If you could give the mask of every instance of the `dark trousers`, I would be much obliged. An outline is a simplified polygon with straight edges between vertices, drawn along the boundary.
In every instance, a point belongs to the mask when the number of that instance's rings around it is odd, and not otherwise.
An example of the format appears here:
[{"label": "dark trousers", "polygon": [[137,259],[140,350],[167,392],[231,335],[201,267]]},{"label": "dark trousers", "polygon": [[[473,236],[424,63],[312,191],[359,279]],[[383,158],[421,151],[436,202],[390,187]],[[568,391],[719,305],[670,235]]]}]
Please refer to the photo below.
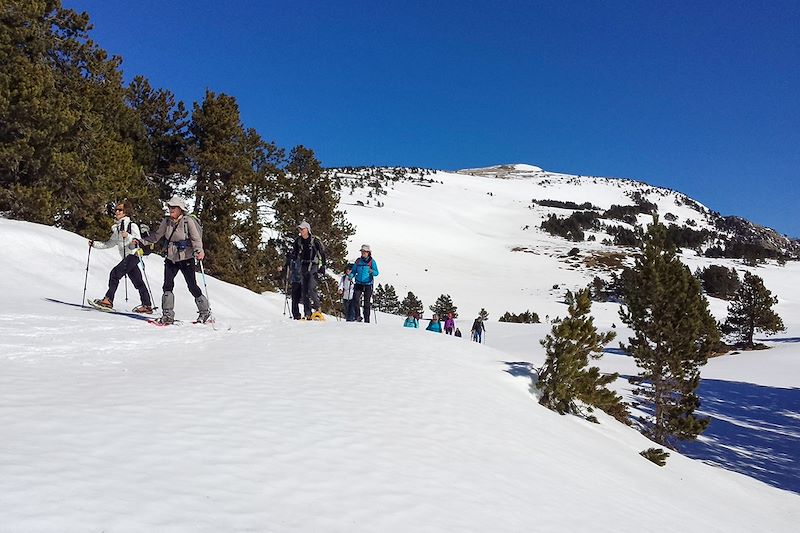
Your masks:
[{"label": "dark trousers", "polygon": [[363,294],[363,310],[364,322],[369,323],[370,321],[371,297],[373,289],[372,285],[355,284],[353,299],[357,306]]},{"label": "dark trousers", "polygon": [[139,293],[142,305],[150,307],[152,304],[149,293],[145,284],[143,281],[139,267],[140,257],[134,254],[126,256],[122,261],[111,270],[109,277],[108,291],[105,295],[112,303],[120,281],[126,274]]},{"label": "dark trousers", "polygon": [[313,264],[307,272],[301,272],[302,303],[303,301],[305,316],[307,317],[311,316],[313,310],[320,310],[320,301],[317,292],[317,285],[316,276],[318,268]]},{"label": "dark trousers", "polygon": [[350,322],[356,320],[356,314],[357,302],[354,297],[351,299],[342,299],[343,307],[343,311],[346,321]]},{"label": "dark trousers", "polygon": [[202,291],[197,284],[196,280],[195,265],[194,258],[174,263],[168,259],[165,259],[165,264],[163,292],[172,292],[174,288],[174,279],[179,271],[182,273],[190,293],[196,298],[202,295]]},{"label": "dark trousers", "polygon": [[[297,320],[301,318],[302,316],[299,308],[302,297],[302,287],[300,282],[291,282],[291,301],[292,317]],[[309,309],[304,305],[304,312],[307,314],[311,314]]]}]

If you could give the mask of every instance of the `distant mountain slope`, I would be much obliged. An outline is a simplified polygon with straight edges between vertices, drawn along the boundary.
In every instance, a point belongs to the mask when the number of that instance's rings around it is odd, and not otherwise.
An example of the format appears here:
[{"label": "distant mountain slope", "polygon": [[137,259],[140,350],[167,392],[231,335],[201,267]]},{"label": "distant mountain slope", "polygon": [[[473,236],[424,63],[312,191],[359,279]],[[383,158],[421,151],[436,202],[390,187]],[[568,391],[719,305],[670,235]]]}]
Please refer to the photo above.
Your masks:
[{"label": "distant mountain slope", "polygon": [[540,315],[564,312],[556,303],[566,289],[587,285],[595,275],[606,277],[625,262],[638,238],[636,233],[652,221],[653,213],[670,228],[671,239],[685,249],[684,256],[720,262],[720,257],[747,258],[752,263],[769,258],[785,260],[798,256],[798,245],[786,237],[737,217],[724,217],[681,193],[631,180],[551,173],[531,165],[503,165],[451,172],[414,168],[340,168],[327,170],[342,194],[340,206],[358,229],[350,248],[354,255],[362,241],[377,244],[375,257],[392,265],[376,282],[393,284],[401,298],[411,289],[428,305],[441,293],[450,293],[471,315],[484,306],[496,317],[508,310],[520,312],[536,304]]}]

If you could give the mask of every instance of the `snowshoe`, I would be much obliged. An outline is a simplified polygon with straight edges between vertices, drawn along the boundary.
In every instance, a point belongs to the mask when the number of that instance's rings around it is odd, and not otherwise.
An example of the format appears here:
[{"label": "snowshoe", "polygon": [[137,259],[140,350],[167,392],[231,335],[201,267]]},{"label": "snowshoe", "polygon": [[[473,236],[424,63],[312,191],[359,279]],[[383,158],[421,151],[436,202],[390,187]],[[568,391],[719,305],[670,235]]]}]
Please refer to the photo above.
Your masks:
[{"label": "snowshoe", "polygon": [[107,297],[102,299],[92,299],[86,300],[90,305],[96,309],[103,311],[114,311],[113,307],[113,303]]},{"label": "snowshoe", "polygon": [[159,326],[166,326],[173,325],[175,322],[174,318],[164,315],[156,319],[148,320],[149,323]]}]

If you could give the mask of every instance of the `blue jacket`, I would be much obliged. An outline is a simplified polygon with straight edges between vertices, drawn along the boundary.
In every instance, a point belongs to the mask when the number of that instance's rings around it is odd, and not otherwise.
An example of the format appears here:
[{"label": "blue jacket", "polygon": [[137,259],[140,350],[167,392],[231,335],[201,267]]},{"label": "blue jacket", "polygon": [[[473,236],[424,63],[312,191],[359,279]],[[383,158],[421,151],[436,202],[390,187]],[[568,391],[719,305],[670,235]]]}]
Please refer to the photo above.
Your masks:
[{"label": "blue jacket", "polygon": [[441,324],[439,321],[434,321],[432,319],[426,329],[427,331],[431,331],[439,333],[442,333],[442,329]]},{"label": "blue jacket", "polygon": [[370,254],[369,260],[365,261],[360,257],[354,262],[353,267],[354,280],[356,284],[363,285],[373,285],[373,278],[379,274],[377,264]]},{"label": "blue jacket", "polygon": [[417,319],[411,317],[407,317],[404,323],[404,327],[411,328],[419,328],[419,323]]}]

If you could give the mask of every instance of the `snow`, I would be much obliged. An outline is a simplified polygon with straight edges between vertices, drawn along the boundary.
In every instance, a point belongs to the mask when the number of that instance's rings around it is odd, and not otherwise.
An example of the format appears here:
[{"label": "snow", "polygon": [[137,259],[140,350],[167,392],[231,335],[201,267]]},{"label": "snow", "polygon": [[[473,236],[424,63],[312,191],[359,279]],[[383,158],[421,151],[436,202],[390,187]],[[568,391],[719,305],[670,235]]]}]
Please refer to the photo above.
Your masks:
[{"label": "snow", "polygon": [[[675,452],[661,469],[637,454],[654,445],[636,431],[600,414],[601,425],[554,413],[539,406],[531,390],[531,370],[543,360],[539,342],[549,326],[487,323],[487,345],[402,327],[402,318],[380,314],[374,324],[336,322],[300,323],[285,319],[282,295],[253,293],[207,276],[211,306],[224,326],[216,331],[200,324],[158,328],[130,318],[45,301],[49,298],[81,303],[88,249],[84,238],[51,227],[0,219],[5,250],[0,257],[0,290],[7,304],[0,316],[0,525],[2,531],[384,531],[642,531],[794,531],[800,516],[800,495]],[[591,277],[581,269],[570,270],[559,255],[570,245],[521,226],[536,223],[526,207],[532,198],[554,198],[530,189],[531,179],[492,180],[485,177],[437,173],[434,178],[446,182],[430,188],[399,182],[386,198],[386,208],[356,208],[342,199],[358,229],[350,251],[371,243],[384,282],[413,289],[429,306],[440,293],[449,292],[462,312],[461,331],[482,306],[495,318],[507,310],[564,316],[563,289],[582,285]],[[758,272],[782,299],[778,308],[789,329],[770,351],[714,358],[704,370],[704,378],[764,388],[797,387],[800,299],[792,282],[797,266],[758,268]],[[108,273],[118,260],[117,252],[94,250],[90,258],[87,297],[99,297],[105,291]],[[784,407],[774,412],[795,426],[767,428],[790,448],[797,435],[798,408]],[[197,311],[180,277],[175,288],[177,318],[189,321]],[[593,310],[601,329],[615,324],[620,340],[626,336],[612,304],[597,304]],[[605,371],[636,372],[631,359],[609,352],[600,362]],[[158,301],[162,279],[161,259],[145,257],[148,279]],[[752,454],[752,447],[711,434],[707,446],[721,439],[729,454]],[[135,298],[126,303],[121,284],[116,306],[127,310],[139,303]],[[738,420],[744,429],[766,426],[754,419]],[[532,247],[536,253],[510,252],[514,243]],[[774,464],[757,465],[774,476]]]}]

